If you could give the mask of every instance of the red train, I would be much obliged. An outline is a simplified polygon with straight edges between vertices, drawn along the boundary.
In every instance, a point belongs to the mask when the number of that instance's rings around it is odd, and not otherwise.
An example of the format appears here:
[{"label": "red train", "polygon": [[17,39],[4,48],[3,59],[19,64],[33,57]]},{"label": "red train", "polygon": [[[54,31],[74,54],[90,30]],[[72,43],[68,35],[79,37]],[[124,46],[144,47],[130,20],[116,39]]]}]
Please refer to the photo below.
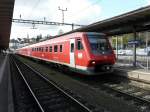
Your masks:
[{"label": "red train", "polygon": [[105,73],[109,73],[113,71],[113,64],[114,64],[116,60],[114,52],[109,42],[109,41],[105,35],[101,33],[89,32],[76,32],[74,33],[68,34],[60,36],[57,37],[46,41],[41,42],[31,45],[18,49],[17,52],[18,54],[23,55],[34,58],[47,61],[53,63],[54,63],[62,67],[66,67],[76,72],[77,72],[88,75],[96,75]]}]

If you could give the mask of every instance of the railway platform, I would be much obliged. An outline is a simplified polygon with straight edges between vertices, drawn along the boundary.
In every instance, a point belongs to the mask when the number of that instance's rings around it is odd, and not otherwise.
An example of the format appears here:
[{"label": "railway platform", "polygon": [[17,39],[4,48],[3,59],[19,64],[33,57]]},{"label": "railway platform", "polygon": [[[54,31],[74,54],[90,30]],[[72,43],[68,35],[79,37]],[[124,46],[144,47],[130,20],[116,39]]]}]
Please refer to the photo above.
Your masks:
[{"label": "railway platform", "polygon": [[10,72],[9,63],[8,59],[9,60],[7,55],[5,54],[0,54],[0,112],[13,112],[12,93],[11,83]]},{"label": "railway platform", "polygon": [[118,75],[127,77],[133,79],[146,82],[149,83],[150,83],[150,68],[149,70],[145,69],[142,69],[138,67],[134,67],[130,64],[126,64],[116,63],[114,67],[115,68],[114,73]]}]

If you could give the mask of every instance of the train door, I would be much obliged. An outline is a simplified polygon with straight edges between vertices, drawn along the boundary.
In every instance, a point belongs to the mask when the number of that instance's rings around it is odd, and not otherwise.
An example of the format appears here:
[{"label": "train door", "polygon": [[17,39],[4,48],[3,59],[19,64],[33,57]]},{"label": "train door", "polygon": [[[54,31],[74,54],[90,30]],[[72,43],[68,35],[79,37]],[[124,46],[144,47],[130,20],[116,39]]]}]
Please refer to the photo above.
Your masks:
[{"label": "train door", "polygon": [[70,65],[71,67],[75,67],[75,57],[74,53],[75,47],[75,39],[70,39]]},{"label": "train door", "polygon": [[31,51],[29,47],[27,50],[27,55],[30,56],[31,56]]}]

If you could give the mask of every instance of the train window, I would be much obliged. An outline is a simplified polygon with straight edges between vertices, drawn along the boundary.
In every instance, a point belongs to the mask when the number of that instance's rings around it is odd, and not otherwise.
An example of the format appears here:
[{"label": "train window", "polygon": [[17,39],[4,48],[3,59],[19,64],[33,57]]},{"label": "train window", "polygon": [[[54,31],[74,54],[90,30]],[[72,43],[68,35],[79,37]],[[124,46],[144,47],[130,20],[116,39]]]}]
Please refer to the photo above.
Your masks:
[{"label": "train window", "polygon": [[91,49],[94,54],[101,54],[110,53],[112,51],[109,45],[109,43],[107,39],[106,39],[104,35],[88,35],[88,38],[90,43]]},{"label": "train window", "polygon": [[78,38],[77,43],[77,49],[79,50],[83,50],[83,46],[80,38],[79,40]]},{"label": "train window", "polygon": [[32,48],[32,51],[34,51],[34,48]]},{"label": "train window", "polygon": [[46,47],[45,50],[45,52],[48,52],[48,47]]},{"label": "train window", "polygon": [[49,47],[49,52],[52,52],[52,46]]},{"label": "train window", "polygon": [[43,51],[43,46],[41,49],[42,53]]},{"label": "train window", "polygon": [[60,45],[60,52],[62,52],[62,45]]},{"label": "train window", "polygon": [[58,48],[58,46],[56,44],[54,47],[54,52],[57,52]]},{"label": "train window", "polygon": [[71,43],[71,52],[74,52],[74,43]]}]

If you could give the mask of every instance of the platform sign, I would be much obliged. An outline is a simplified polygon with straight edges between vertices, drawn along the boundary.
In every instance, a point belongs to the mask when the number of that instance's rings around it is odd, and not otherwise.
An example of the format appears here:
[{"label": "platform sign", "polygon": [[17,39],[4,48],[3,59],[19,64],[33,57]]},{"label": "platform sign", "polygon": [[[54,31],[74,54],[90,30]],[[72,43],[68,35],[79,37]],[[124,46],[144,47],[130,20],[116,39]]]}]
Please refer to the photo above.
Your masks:
[{"label": "platform sign", "polygon": [[141,42],[137,41],[129,41],[128,44],[132,44],[130,45],[135,44],[139,44]]}]

